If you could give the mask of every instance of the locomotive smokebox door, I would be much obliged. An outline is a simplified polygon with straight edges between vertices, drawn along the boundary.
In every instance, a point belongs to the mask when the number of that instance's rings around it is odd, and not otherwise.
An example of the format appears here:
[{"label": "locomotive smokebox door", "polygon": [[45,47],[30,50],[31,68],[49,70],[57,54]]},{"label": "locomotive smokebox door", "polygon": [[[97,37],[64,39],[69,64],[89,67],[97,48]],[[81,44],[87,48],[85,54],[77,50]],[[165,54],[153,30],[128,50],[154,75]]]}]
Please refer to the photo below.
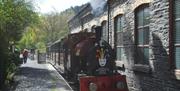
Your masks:
[{"label": "locomotive smokebox door", "polygon": [[114,58],[113,57],[113,51],[111,47],[106,41],[102,40],[101,39],[96,47],[96,58],[97,60],[95,61],[98,61],[98,68],[94,71],[97,71],[95,72],[99,74],[97,75],[105,75],[109,74],[109,75],[113,73]]}]

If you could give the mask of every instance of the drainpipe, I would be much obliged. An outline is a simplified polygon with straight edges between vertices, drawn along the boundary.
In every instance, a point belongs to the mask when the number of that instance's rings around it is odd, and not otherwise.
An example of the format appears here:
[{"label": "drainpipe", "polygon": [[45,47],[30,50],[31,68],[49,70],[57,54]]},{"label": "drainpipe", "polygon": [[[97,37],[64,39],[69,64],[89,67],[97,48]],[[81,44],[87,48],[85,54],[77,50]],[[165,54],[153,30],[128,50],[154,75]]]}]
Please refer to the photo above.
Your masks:
[{"label": "drainpipe", "polygon": [[110,13],[109,15],[110,11],[110,5],[109,0],[107,1],[108,11],[108,44],[109,42],[109,35],[110,31],[109,29],[110,27],[109,26],[110,22],[109,18],[110,20]]},{"label": "drainpipe", "polygon": [[83,18],[80,18],[81,27],[81,31],[83,31],[84,27],[84,25]]}]

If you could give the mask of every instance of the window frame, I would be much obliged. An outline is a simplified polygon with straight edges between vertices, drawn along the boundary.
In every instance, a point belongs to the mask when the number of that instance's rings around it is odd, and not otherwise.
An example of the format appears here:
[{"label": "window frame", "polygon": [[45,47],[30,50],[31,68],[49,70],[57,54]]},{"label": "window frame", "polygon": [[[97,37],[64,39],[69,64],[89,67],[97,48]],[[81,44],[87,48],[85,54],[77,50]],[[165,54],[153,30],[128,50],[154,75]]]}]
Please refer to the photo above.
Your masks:
[{"label": "window frame", "polygon": [[[175,57],[176,53],[175,55],[176,50],[175,49],[179,47],[180,49],[180,43],[175,43],[176,37],[175,39],[175,34],[173,38],[174,43],[173,44],[174,48],[173,52],[174,54],[174,58],[175,68],[178,70],[180,70],[180,68],[176,68],[176,62]],[[175,11],[174,7],[175,5],[173,5],[173,15],[174,16],[173,23],[174,23],[173,26],[174,30],[173,28],[173,32],[175,32],[176,25],[175,27],[177,21],[178,22],[180,23],[180,17],[176,18],[175,15],[174,11]],[[176,2],[174,1],[173,1],[173,4]]]},{"label": "window frame", "polygon": [[[135,32],[134,30],[135,36],[134,35],[135,39],[134,37],[135,41],[135,52],[138,51],[139,48],[144,48],[142,49],[148,48],[149,50],[149,40],[147,45],[146,43],[145,45],[144,40],[143,40],[143,44],[139,44],[139,39],[138,41],[139,38],[139,34],[138,36],[139,31],[143,31],[143,38],[144,39],[145,38],[144,35],[145,32],[144,31],[148,31],[146,30],[144,30],[145,29],[143,28],[149,28],[150,23],[144,25],[144,22],[143,25],[138,26],[138,17],[137,19],[138,15],[138,12],[142,12],[142,10],[144,15],[144,10],[147,8],[149,9],[149,3],[147,3],[142,5],[141,5],[135,9],[134,16],[135,14]],[[134,61],[136,62],[133,62],[137,65],[141,64],[139,65],[149,65],[149,61],[148,60],[148,64],[146,64],[146,62],[144,60],[145,54],[143,50],[144,57],[143,55],[142,63],[143,62],[142,64],[141,61],[138,61],[137,56],[139,54],[135,54],[135,60]],[[150,38],[150,30],[148,29],[149,33],[149,37],[147,38]],[[143,23],[144,21],[144,16],[143,17]],[[139,30],[142,29],[143,29],[143,30]],[[147,58],[149,59],[149,57]],[[148,53],[149,55],[149,52]]]},{"label": "window frame", "polygon": [[[114,43],[116,57],[116,61],[121,62],[122,65],[123,63],[122,64],[123,60],[122,59],[118,59],[117,56],[117,49],[120,48],[124,49],[123,43],[122,42],[119,46],[117,42],[119,41],[117,41],[118,37],[117,35],[120,33],[123,33],[123,25],[122,21],[123,23],[122,17],[123,19],[123,15],[121,14],[119,15],[117,15],[114,19],[114,41],[115,45]],[[117,31],[117,26],[118,24],[117,23],[119,18],[121,18],[121,24],[122,30],[121,31]],[[122,34],[122,36],[123,36],[123,35]],[[122,54],[121,55],[122,57]]]},{"label": "window frame", "polygon": [[174,52],[175,46],[180,46],[180,44],[178,44],[174,43],[175,35],[174,37],[175,24],[174,26],[176,19],[175,20],[174,9],[175,11],[174,6],[175,1],[173,0],[174,1],[169,0],[169,4],[170,2],[169,6],[170,4],[169,8],[170,6],[169,11],[169,46],[170,44],[169,51],[170,55],[169,60],[170,65],[171,63],[171,69],[176,69],[175,58],[175,53]]},{"label": "window frame", "polygon": [[118,59],[117,52],[118,48],[124,49],[124,46],[116,46],[116,61],[121,61],[122,62],[123,61],[122,56],[122,50],[121,53],[121,59]]},{"label": "window frame", "polygon": [[173,11],[173,6],[174,0],[169,0],[169,59],[170,67],[171,69],[175,69],[174,55],[173,52],[174,48],[173,43],[174,45],[173,38],[174,34],[173,33],[174,27],[173,22],[174,18]]},{"label": "window frame", "polygon": [[[175,76],[175,78],[173,75],[173,79],[174,78],[178,80],[180,80],[180,69],[177,69],[176,67],[175,52],[175,46],[180,46],[179,44],[175,44],[174,41],[175,37],[174,39],[175,35],[174,37],[175,24],[174,26],[176,19],[175,20],[174,9],[175,11],[174,6],[175,1],[174,0],[170,0],[168,1],[169,3],[169,60],[170,68],[172,72]],[[180,19],[179,17],[178,20]]]},{"label": "window frame", "polygon": [[[118,58],[117,54],[118,48],[122,48],[125,52],[125,46],[123,46],[123,43],[121,43],[119,44],[117,40],[118,39],[118,35],[120,34],[121,36],[124,35],[119,33],[122,33],[124,32],[123,28],[124,24],[123,25],[124,19],[122,22],[122,18],[124,18],[123,14],[120,14],[118,15],[113,18],[113,21],[114,25],[113,23],[114,27],[113,25],[114,30],[113,28],[114,36],[114,48],[115,56],[116,60],[115,58],[116,67],[121,70],[124,70],[125,68],[124,64],[124,60],[122,60],[123,55],[122,57],[123,54],[121,54],[121,60],[118,59],[117,56]],[[120,17],[121,17],[121,21],[122,31],[117,31],[117,27],[118,23],[117,25],[118,19]]]},{"label": "window frame", "polygon": [[91,28],[91,32],[94,33],[95,33],[95,29],[96,25],[93,25]]}]

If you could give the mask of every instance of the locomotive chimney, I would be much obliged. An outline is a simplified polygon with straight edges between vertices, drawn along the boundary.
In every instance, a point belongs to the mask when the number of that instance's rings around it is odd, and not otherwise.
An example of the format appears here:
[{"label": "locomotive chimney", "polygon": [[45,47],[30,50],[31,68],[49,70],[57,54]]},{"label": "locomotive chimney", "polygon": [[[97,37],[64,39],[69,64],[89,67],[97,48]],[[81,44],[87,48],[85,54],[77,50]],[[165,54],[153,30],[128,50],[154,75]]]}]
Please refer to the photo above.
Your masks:
[{"label": "locomotive chimney", "polygon": [[101,26],[97,26],[96,28],[95,26],[96,39],[96,41],[99,41],[101,39],[102,33],[102,27]]}]

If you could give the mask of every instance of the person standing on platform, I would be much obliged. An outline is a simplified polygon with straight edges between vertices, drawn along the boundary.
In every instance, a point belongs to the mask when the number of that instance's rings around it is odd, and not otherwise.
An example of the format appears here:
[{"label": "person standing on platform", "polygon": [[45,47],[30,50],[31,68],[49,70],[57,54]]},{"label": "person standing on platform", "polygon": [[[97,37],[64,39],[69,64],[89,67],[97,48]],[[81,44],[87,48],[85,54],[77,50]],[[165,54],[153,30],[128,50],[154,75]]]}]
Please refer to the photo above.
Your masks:
[{"label": "person standing on platform", "polygon": [[23,53],[23,57],[24,65],[27,61],[28,53],[28,50],[26,49],[24,49]]}]

